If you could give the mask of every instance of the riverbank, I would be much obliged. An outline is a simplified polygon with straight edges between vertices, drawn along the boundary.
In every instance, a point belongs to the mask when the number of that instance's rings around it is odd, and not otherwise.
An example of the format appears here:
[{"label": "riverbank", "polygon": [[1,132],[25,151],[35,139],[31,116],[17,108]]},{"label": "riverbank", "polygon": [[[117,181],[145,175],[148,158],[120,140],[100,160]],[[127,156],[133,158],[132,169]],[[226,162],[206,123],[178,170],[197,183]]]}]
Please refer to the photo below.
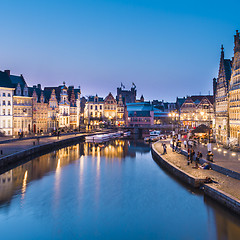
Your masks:
[{"label": "riverbank", "polygon": [[37,154],[43,154],[60,148],[72,144],[79,142],[84,140],[85,136],[95,135],[104,132],[96,132],[94,133],[82,133],[66,135],[61,135],[60,137],[56,136],[51,136],[42,138],[34,137],[36,138],[25,139],[18,141],[9,142],[0,144],[0,151],[1,155],[0,160],[0,172],[2,172],[9,168],[12,164],[22,163],[22,161],[28,158]]},{"label": "riverbank", "polygon": [[[206,170],[194,168],[195,163],[188,165],[187,164],[186,156],[172,151],[170,147],[168,142],[166,141],[168,153],[162,156],[162,142],[157,142],[152,145],[152,154],[156,162],[167,170],[179,179],[189,185],[193,187],[202,189],[204,192],[204,194],[212,198],[223,205],[240,215],[240,192],[239,185],[240,183],[238,179],[235,179],[221,173],[217,172],[213,170]],[[211,183],[206,183],[208,178],[210,178],[214,181]]]}]

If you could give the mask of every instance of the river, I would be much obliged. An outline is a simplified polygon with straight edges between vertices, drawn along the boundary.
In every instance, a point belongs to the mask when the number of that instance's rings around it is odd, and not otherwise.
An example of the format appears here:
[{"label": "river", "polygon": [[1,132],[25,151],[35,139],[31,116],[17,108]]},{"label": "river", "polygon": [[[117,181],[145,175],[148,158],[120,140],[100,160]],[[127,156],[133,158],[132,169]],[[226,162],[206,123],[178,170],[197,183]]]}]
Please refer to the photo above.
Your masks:
[{"label": "river", "polygon": [[36,158],[1,175],[0,176],[0,233],[2,239],[120,239],[207,239],[239,239],[240,233],[240,218],[214,202],[210,199],[203,196],[203,194],[184,185],[160,168],[152,158],[149,145],[144,143],[125,140],[116,140],[103,145],[95,146],[89,143],[82,143],[61,149]]}]

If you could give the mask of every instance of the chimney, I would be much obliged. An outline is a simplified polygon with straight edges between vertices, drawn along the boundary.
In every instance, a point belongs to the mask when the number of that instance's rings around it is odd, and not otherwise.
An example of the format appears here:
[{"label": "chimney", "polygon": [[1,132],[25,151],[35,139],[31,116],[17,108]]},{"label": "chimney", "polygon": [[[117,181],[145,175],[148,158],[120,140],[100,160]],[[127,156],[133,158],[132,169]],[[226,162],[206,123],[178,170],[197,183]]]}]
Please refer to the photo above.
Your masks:
[{"label": "chimney", "polygon": [[10,70],[5,70],[4,72],[8,74],[9,77],[10,75]]}]

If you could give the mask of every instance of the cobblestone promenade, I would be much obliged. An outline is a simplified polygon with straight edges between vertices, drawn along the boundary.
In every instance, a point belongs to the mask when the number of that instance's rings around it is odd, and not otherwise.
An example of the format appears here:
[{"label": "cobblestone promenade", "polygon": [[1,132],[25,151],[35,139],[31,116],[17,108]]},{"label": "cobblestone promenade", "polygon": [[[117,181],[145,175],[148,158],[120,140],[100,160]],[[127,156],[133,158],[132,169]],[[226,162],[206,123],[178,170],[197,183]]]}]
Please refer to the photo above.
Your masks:
[{"label": "cobblestone promenade", "polygon": [[[176,166],[194,177],[199,178],[203,178],[210,177],[215,183],[211,183],[211,185],[213,185],[217,188],[233,196],[239,200],[240,200],[240,187],[239,189],[240,182],[239,180],[231,178],[227,176],[212,170],[207,170],[192,168],[195,167],[195,162],[189,165],[187,165],[187,160],[186,156],[183,155],[172,151],[170,147],[169,141],[164,141],[167,145],[167,154],[163,155],[164,158]],[[161,154],[163,153],[162,142],[162,141],[155,144],[155,149]]]},{"label": "cobblestone promenade", "polygon": [[42,145],[48,143],[66,139],[83,135],[87,134],[85,133],[80,133],[76,134],[60,135],[59,140],[57,136],[53,136],[45,137],[43,138],[39,137],[39,143],[37,139],[38,138],[15,141],[7,143],[0,143],[0,153],[2,153],[0,156],[0,158],[20,151],[25,150],[34,146],[34,142],[36,146],[38,145]]}]

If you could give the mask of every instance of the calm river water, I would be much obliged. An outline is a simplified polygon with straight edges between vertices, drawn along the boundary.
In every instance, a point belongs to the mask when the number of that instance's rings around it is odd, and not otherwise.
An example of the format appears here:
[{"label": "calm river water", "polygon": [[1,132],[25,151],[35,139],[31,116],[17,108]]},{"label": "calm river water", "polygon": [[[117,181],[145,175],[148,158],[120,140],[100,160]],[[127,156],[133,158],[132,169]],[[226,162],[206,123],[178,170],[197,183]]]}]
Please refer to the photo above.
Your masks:
[{"label": "calm river water", "polygon": [[1,239],[120,239],[164,239],[240,239],[240,218],[232,214],[198,192],[194,192],[174,179],[158,166],[152,158],[149,145],[139,142],[116,140],[105,145],[95,146],[85,143],[79,144],[56,151],[34,159],[5,173],[0,176],[0,231]]}]

